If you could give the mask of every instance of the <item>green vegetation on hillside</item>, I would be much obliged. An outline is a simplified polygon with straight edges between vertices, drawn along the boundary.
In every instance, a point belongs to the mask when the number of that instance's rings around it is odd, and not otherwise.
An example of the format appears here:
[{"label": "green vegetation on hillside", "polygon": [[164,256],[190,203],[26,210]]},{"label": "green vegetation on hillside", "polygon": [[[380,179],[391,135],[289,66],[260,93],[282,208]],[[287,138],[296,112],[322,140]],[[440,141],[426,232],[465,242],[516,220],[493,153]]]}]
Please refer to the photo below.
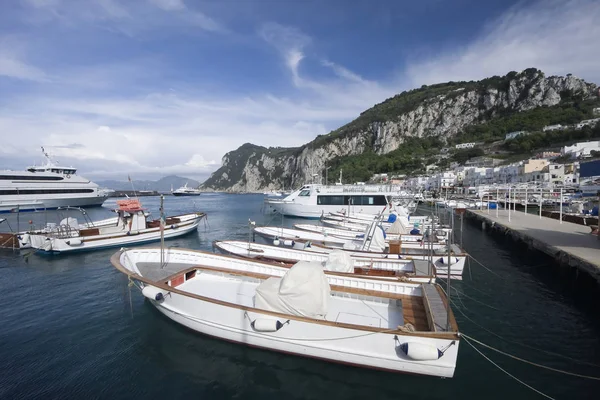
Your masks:
[{"label": "green vegetation on hillside", "polygon": [[410,173],[414,171],[420,171],[424,170],[427,160],[436,155],[443,146],[443,142],[438,138],[434,137],[428,138],[409,138],[395,150],[389,153],[383,155],[379,155],[371,151],[358,155],[335,158],[330,164],[332,168],[329,173],[329,176],[338,176],[340,169],[343,169],[343,178],[344,182],[357,182],[369,180],[373,174],[380,173]]},{"label": "green vegetation on hillside", "polygon": [[441,96],[448,98],[453,98],[460,95],[466,91],[476,91],[483,94],[490,89],[505,91],[509,88],[511,80],[520,77],[525,77],[532,80],[537,76],[543,79],[544,73],[534,68],[530,68],[518,73],[513,71],[504,76],[494,76],[478,81],[468,81],[450,82],[431,85],[424,85],[420,88],[403,92],[384,101],[361,113],[358,118],[326,135],[320,135],[306,146],[313,148],[318,148],[350,133],[366,130],[373,122],[383,122],[397,119],[400,115],[414,110],[428,101]]},{"label": "green vegetation on hillside", "polygon": [[450,141],[451,144],[470,142],[492,142],[496,140],[504,140],[506,134],[511,132],[524,130],[530,132],[541,131],[544,126],[558,124],[573,124],[586,119],[594,118],[593,109],[600,106],[600,100],[596,99],[584,101],[578,100],[578,97],[572,94],[565,94],[567,101],[561,103],[555,106],[547,107],[541,107],[521,112],[517,112],[510,110],[500,110],[497,117],[483,123],[469,126],[465,130]]},{"label": "green vegetation on hillside", "polygon": [[577,141],[583,141],[600,138],[600,124],[597,124],[594,128],[587,126],[580,129],[573,129],[556,131],[538,132],[533,132],[527,135],[521,135],[514,139],[506,141],[503,146],[507,150],[519,154],[560,145],[566,143]]}]

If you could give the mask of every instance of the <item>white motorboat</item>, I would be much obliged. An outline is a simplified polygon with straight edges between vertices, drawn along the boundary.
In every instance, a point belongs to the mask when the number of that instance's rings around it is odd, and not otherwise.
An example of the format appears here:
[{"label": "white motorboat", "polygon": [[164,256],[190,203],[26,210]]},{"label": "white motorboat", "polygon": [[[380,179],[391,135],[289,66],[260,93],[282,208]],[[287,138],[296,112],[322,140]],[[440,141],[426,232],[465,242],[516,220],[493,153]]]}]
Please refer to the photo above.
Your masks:
[{"label": "white motorboat", "polygon": [[76,168],[70,167],[64,167],[51,160],[50,156],[41,148],[46,159],[46,165],[28,167],[26,171],[14,171],[8,170],[0,171],[0,212],[19,212],[52,209],[67,206],[83,207],[100,206],[108,196],[108,192],[99,188],[98,185],[76,174]]},{"label": "white motorboat", "polygon": [[[348,263],[354,268],[353,272],[361,274],[389,276],[395,277],[399,274],[406,274],[407,279],[421,281],[425,277],[432,275],[443,278],[447,278],[447,258],[436,254],[433,258],[434,262],[432,268],[427,256],[415,256],[403,258],[388,258],[382,257],[377,253],[373,253],[371,258],[367,254],[342,251],[349,258]],[[340,252],[341,250],[328,250],[316,247],[291,248],[243,241],[225,240],[227,241],[214,241],[213,246],[223,253],[251,259],[275,261],[285,263],[294,263],[300,261],[309,261],[326,262],[332,253]],[[450,268],[451,279],[462,279],[462,274],[464,267],[464,257],[462,261],[454,257],[455,261]]]},{"label": "white motorboat", "polygon": [[265,208],[278,212],[286,216],[318,219],[326,213],[345,210],[349,213],[352,212],[372,214],[379,214],[393,203],[393,197],[398,193],[390,190],[391,186],[381,185],[377,186],[355,185],[340,185],[330,186],[314,184],[309,184],[280,200],[265,200]]},{"label": "white motorboat", "polygon": [[111,263],[131,280],[160,312],[172,320],[198,332],[231,342],[254,347],[333,362],[403,373],[453,377],[456,365],[459,342],[458,328],[443,291],[434,284],[420,284],[325,273],[320,263],[301,262],[286,270],[273,265],[238,259],[234,261],[226,256],[181,249],[140,248],[120,251],[112,256]]},{"label": "white motorboat", "polygon": [[19,240],[22,248],[30,247],[46,253],[63,253],[93,250],[112,247],[141,244],[161,240],[161,230],[165,239],[177,237],[195,231],[201,219],[205,217],[205,213],[192,213],[168,217],[164,221],[161,229],[161,220],[148,221],[148,215],[141,206],[138,200],[131,199],[118,201],[117,217],[115,222],[110,218],[97,225],[86,225],[82,227],[74,217],[64,218],[58,225],[52,225],[42,231],[27,232],[19,235]]},{"label": "white motorboat", "polygon": [[175,190],[171,191],[173,196],[199,196],[201,193],[200,189],[188,187],[186,182],[183,186]]}]

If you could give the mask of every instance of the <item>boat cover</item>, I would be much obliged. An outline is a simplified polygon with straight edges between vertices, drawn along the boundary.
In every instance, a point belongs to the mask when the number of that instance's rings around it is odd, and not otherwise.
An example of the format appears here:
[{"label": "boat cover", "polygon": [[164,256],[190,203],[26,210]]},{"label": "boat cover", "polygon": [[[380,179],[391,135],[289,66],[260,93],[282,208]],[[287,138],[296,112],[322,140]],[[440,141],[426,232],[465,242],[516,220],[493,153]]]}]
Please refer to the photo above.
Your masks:
[{"label": "boat cover", "polygon": [[299,261],[281,278],[271,277],[261,283],[256,289],[254,300],[256,308],[293,315],[315,318],[326,318],[330,293],[330,287],[320,262]]},{"label": "boat cover", "polygon": [[405,234],[406,230],[399,218],[397,218],[394,222],[387,230],[387,234]]},{"label": "boat cover", "polygon": [[383,252],[386,247],[386,243],[383,229],[379,226],[375,226],[371,243],[367,245],[367,251],[376,252]]},{"label": "boat cover", "polygon": [[328,271],[347,273],[354,273],[354,261],[350,255],[346,252],[339,250],[338,251],[334,251],[329,254],[327,259],[324,263],[324,269]]}]

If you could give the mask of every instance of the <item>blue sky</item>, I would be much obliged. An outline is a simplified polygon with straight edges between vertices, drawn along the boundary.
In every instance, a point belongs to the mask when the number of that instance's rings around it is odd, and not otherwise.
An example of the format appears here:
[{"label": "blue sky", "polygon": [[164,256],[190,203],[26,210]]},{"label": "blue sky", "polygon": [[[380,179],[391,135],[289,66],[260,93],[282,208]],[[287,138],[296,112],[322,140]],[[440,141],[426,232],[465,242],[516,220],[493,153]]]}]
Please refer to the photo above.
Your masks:
[{"label": "blue sky", "polygon": [[219,166],[222,155],[246,142],[268,146],[298,146],[355,118],[360,112],[406,89],[449,80],[469,80],[537,66],[548,74],[573,74],[600,84],[600,2],[589,0],[555,1],[466,0],[376,1],[348,0],[315,1],[237,0],[13,0],[0,3],[0,168],[18,169],[40,160],[39,146],[45,146],[61,163],[79,166],[80,173],[93,179],[157,178],[170,172],[203,180]]}]

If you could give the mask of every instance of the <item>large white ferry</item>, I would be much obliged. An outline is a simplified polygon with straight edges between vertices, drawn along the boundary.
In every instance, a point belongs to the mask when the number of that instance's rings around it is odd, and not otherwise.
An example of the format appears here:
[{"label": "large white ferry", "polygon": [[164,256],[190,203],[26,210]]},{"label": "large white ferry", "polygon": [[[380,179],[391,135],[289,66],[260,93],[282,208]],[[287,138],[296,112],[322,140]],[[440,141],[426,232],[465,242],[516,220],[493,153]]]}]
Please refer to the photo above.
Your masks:
[{"label": "large white ferry", "polygon": [[308,218],[318,218],[329,213],[345,211],[349,214],[354,213],[362,213],[374,215],[380,213],[388,206],[394,203],[394,199],[400,197],[400,192],[389,185],[341,185],[329,186],[317,184],[308,184],[281,200],[265,199],[265,205],[267,210],[280,213],[286,216]]},{"label": "large white ferry", "polygon": [[107,198],[109,192],[99,188],[97,184],[76,174],[76,169],[72,167],[63,167],[52,161],[46,152],[42,149],[47,161],[44,166],[29,166],[26,171],[18,171],[6,170],[0,171],[0,212],[17,212],[41,210],[69,206],[83,207],[100,206]]}]

